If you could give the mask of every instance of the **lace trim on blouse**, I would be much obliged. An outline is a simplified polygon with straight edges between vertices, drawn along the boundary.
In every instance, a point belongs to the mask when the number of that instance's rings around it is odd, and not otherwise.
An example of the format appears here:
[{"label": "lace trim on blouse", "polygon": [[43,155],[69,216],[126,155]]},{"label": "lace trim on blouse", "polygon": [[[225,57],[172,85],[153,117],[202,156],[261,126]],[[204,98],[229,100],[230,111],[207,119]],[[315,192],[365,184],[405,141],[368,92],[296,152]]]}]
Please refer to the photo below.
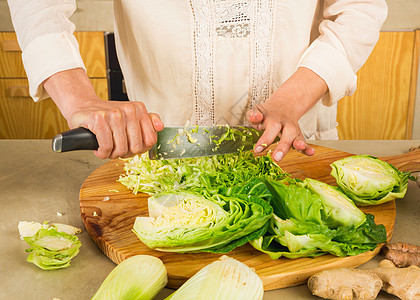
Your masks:
[{"label": "lace trim on blouse", "polygon": [[250,39],[250,59],[249,63],[250,75],[248,102],[248,108],[252,108],[257,104],[266,100],[272,94],[272,47],[275,0],[243,0],[239,1],[225,0],[188,0],[191,11],[193,54],[193,115],[192,122],[199,125],[216,125],[215,114],[215,92],[214,81],[215,37],[232,39]]}]

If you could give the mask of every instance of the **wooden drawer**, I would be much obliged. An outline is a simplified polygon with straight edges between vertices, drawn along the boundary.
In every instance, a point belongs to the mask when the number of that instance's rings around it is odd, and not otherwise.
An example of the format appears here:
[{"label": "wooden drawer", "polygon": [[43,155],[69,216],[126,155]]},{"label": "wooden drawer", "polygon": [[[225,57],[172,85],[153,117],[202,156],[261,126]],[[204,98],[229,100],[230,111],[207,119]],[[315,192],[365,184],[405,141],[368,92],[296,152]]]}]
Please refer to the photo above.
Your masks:
[{"label": "wooden drawer", "polygon": [[[92,78],[106,77],[105,50],[103,32],[75,32],[75,36],[79,43],[79,49],[87,70],[88,76]],[[14,32],[0,32],[0,78],[26,78],[26,74],[23,67],[21,56],[21,52]]]},{"label": "wooden drawer", "polygon": [[[35,103],[29,95],[28,88],[28,83],[26,79],[0,79],[0,139],[52,139],[56,134],[69,129],[66,121],[56,106],[54,102],[50,99],[43,100]],[[91,80],[98,96],[105,100],[108,98],[107,87],[107,81],[105,78],[91,79]]]}]

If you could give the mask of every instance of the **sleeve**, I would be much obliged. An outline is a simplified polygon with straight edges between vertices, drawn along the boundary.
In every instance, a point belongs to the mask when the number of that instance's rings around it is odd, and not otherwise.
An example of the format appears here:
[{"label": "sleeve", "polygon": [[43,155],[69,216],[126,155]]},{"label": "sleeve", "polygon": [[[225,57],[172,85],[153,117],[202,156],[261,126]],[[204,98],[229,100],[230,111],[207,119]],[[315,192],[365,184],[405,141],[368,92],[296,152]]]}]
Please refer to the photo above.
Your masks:
[{"label": "sleeve", "polygon": [[86,70],[79,52],[79,48],[78,43],[73,34],[75,30],[75,26],[69,19],[76,9],[76,4],[75,0],[8,0],[9,7],[13,24],[22,52],[22,58],[29,83],[29,90],[30,94],[35,101],[41,100],[47,98],[48,96],[42,85],[43,81],[58,72],[70,69],[78,68],[82,68]]},{"label": "sleeve", "polygon": [[366,1],[346,0],[325,0],[323,10],[323,19],[320,24],[319,28],[320,36],[312,42],[301,58],[299,63],[299,67],[305,67],[310,69],[316,73],[327,83],[329,90],[328,94],[323,98],[322,103],[327,106],[331,106],[343,97],[353,94],[356,89],[357,83],[357,78],[356,73],[368,58],[379,38],[379,32],[387,16],[388,10],[385,0],[370,0]]}]

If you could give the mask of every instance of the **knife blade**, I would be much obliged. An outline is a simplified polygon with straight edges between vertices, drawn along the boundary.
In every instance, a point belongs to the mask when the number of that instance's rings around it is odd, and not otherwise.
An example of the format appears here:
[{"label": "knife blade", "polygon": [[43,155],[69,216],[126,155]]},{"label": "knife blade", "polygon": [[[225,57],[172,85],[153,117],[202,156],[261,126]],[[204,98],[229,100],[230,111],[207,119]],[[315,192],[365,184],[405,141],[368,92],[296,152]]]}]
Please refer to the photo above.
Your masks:
[{"label": "knife blade", "polygon": [[184,127],[166,127],[161,131],[157,133],[157,142],[149,151],[149,159],[168,159],[185,158],[218,155],[238,152],[243,151],[252,150],[262,133],[254,128],[246,126],[232,126],[225,125],[221,126],[206,126]]},{"label": "knife blade", "polygon": [[[218,155],[238,152],[252,150],[262,133],[262,132],[248,126],[232,126],[224,125],[222,126],[195,126],[173,127],[166,127],[161,131],[157,133],[157,142],[149,151],[149,159],[170,159],[196,157]],[[95,134],[85,128],[80,127],[66,131],[55,136],[52,141],[52,148],[54,152],[63,152],[79,150],[97,150],[99,146]]]}]

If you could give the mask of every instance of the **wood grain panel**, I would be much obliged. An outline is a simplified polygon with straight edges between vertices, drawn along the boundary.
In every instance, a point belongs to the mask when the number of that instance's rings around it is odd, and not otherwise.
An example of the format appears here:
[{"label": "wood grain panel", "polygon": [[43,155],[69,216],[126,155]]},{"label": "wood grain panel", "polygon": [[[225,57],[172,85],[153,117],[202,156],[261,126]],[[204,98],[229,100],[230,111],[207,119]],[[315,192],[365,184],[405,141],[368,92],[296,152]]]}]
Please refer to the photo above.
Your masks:
[{"label": "wood grain panel", "polygon": [[[178,287],[201,268],[219,258],[221,254],[202,253],[188,254],[161,252],[150,249],[141,242],[131,230],[137,216],[148,216],[147,201],[147,195],[143,194],[135,195],[118,182],[119,175],[124,173],[123,169],[124,163],[120,160],[111,160],[97,169],[86,179],[81,188],[79,198],[81,215],[86,229],[94,241],[103,252],[107,256],[117,264],[134,255],[143,254],[159,257],[164,263],[167,269],[169,280],[168,287]],[[228,255],[245,263],[256,270],[257,274],[262,278],[265,290],[269,290],[291,286],[304,283],[309,276],[322,270],[340,267],[354,267],[368,261],[378,253],[380,248],[356,256],[340,257],[329,255],[313,258],[288,259],[284,258],[273,260],[267,255],[256,250],[248,244],[232,250]],[[351,155],[345,152],[315,145],[316,155],[308,157],[292,150],[279,164],[282,169],[296,178],[302,179],[309,177],[334,185],[335,180],[330,174],[331,169],[330,165],[333,161]],[[362,207],[363,212],[375,215],[375,221],[379,224],[385,224],[389,241],[392,238],[396,211],[395,200],[381,205]],[[403,155],[381,158],[393,164],[397,167],[407,171],[420,169],[420,151],[414,151]],[[107,197],[107,201],[102,201]]]},{"label": "wood grain panel", "polygon": [[[75,32],[74,34],[79,43],[79,50],[86,67],[88,76],[95,78],[102,78],[106,77],[105,49],[103,32]],[[15,32],[0,32],[0,43],[2,46],[0,52],[0,78],[27,78],[26,74],[24,70],[21,55],[21,51],[17,51],[19,48]]]},{"label": "wood grain panel", "polygon": [[405,139],[408,129],[407,122],[409,103],[410,83],[412,79],[412,72],[414,41],[415,32],[381,32],[380,38],[375,48],[366,63],[358,72],[358,88],[353,96],[341,99],[338,104],[338,131],[340,139],[358,140],[363,139],[369,140],[376,139]]},{"label": "wood grain panel", "polygon": [[[43,100],[36,103],[28,96],[28,83],[26,79],[0,79],[0,139],[51,139],[57,134],[68,129],[67,121],[63,117],[53,101],[50,99]],[[105,100],[108,98],[107,91],[107,79],[91,79],[93,85],[99,97]]]},{"label": "wood grain panel", "polygon": [[103,32],[75,32],[74,34],[79,43],[79,50],[86,67],[88,76],[92,78],[101,78],[106,77],[105,47],[104,42],[104,37]]},{"label": "wood grain panel", "polygon": [[407,122],[406,139],[412,139],[415,107],[417,91],[417,87],[418,81],[417,82],[419,66],[420,52],[420,30],[415,30],[415,36],[413,54],[412,73],[410,87],[409,100],[408,107]]},{"label": "wood grain panel", "polygon": [[[0,54],[0,78],[26,78],[26,74],[23,65],[20,51],[16,51],[16,46],[18,49],[18,44],[15,32],[0,32],[0,41],[1,45]],[[10,50],[14,49],[14,51]]]}]

